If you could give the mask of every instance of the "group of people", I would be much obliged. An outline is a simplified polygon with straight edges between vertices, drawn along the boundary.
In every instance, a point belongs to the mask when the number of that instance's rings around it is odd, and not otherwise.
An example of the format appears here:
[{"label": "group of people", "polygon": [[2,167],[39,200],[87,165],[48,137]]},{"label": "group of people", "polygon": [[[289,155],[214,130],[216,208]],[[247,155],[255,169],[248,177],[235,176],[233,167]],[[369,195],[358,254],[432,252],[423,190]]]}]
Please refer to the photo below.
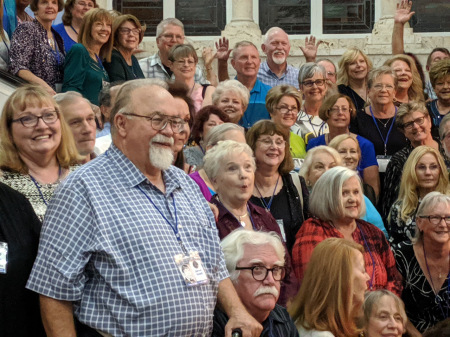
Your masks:
[{"label": "group of people", "polygon": [[[201,70],[196,50],[184,41],[184,26],[178,19],[164,19],[156,29],[157,54],[138,61],[134,55],[146,29],[134,16],[108,12],[91,0],[30,0],[35,19],[25,17],[18,5],[15,17],[4,30],[12,37],[5,63],[13,73],[31,83],[18,88],[5,103],[0,120],[0,334],[7,336],[228,336],[237,331],[244,336],[373,337],[388,336],[444,336],[449,323],[450,295],[450,173],[450,52],[443,47],[432,50],[427,67],[431,85],[425,84],[414,56],[403,54],[403,24],[412,17],[411,2],[402,0],[396,10],[392,45],[396,54],[377,69],[363,51],[353,47],[344,53],[337,67],[329,59],[315,60],[320,42],[308,37],[302,50],[307,62],[298,69],[287,64],[290,49],[289,36],[279,27],[268,29],[261,48],[268,58],[261,63],[258,48],[250,41],[240,41],[230,51],[226,37],[217,42],[217,53],[204,52],[205,69]],[[63,23],[53,27],[52,22],[64,6]],[[228,77],[228,59],[237,73],[235,80]],[[218,58],[217,74],[212,65],[213,58]]]}]

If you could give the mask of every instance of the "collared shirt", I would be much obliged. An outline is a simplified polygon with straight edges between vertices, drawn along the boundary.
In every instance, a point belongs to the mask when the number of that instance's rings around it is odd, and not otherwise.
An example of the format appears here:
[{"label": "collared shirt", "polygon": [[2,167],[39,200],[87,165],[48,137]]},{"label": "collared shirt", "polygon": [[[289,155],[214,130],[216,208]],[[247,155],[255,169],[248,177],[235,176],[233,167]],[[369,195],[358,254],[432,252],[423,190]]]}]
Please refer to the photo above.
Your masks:
[{"label": "collared shirt", "polygon": [[[291,318],[287,312],[285,308],[277,304],[273,310],[272,310],[267,318],[262,324],[263,330],[260,336],[263,337],[298,337],[299,335],[296,327]],[[222,311],[220,309],[216,308],[214,312],[214,328],[211,337],[225,337],[225,327],[228,321],[227,315]]]},{"label": "collared shirt", "polygon": [[[139,64],[146,78],[158,78],[164,80],[174,80],[175,78],[173,73],[171,77],[165,69],[160,58],[159,53],[155,53],[155,54],[149,57],[139,60]],[[204,78],[203,72],[197,63],[194,79],[195,82],[201,84],[210,84],[210,82]]]},{"label": "collared shirt", "polygon": [[[185,173],[173,166],[162,173],[167,193],[162,192],[149,182],[143,174],[119,149],[112,145],[107,153],[86,164],[68,178],[57,192],[49,206],[43,227],[38,255],[27,286],[31,290],[55,299],[74,302],[74,314],[81,322],[95,329],[117,336],[209,336],[212,330],[212,320],[219,282],[228,276],[219,243],[218,235],[213,215],[197,186]],[[173,257],[183,252],[171,226],[162,215],[174,226],[177,217],[180,236],[187,251],[198,251],[210,282],[204,285],[187,287]]]},{"label": "collared shirt", "polygon": [[304,139],[305,144],[308,145],[310,139],[323,135],[329,132],[328,124],[324,121],[318,116],[314,116],[307,113],[303,107],[299,112],[296,123],[291,127],[291,132],[300,136]]},{"label": "collared shirt", "polygon": [[265,84],[271,86],[269,87],[274,87],[280,85],[285,84],[293,86],[299,89],[298,77],[299,73],[299,69],[295,68],[288,64],[285,71],[280,78],[274,73],[272,71],[268,66],[267,62],[263,62],[260,66],[257,76],[259,80]]},{"label": "collared shirt", "polygon": [[[356,219],[357,226],[352,235],[353,240],[364,247],[364,259],[367,272],[371,279],[373,290],[386,289],[391,291],[400,296],[402,288],[401,281],[401,277],[396,268],[394,257],[389,245],[382,231],[373,225],[360,219]],[[343,234],[328,222],[315,218],[310,218],[303,223],[297,234],[297,238],[293,248],[292,259],[295,272],[301,283],[314,248],[322,241],[331,237],[344,238]]]},{"label": "collared shirt", "polygon": [[250,98],[248,106],[239,124],[245,128],[249,128],[258,121],[265,119],[270,119],[270,115],[266,108],[265,103],[266,96],[271,87],[263,83],[257,79],[254,86],[250,92]]},{"label": "collared shirt", "polygon": [[426,81],[424,91],[427,95],[428,94],[429,99],[430,99],[434,100],[437,99],[437,95],[435,94],[434,89],[431,83],[431,81]]}]

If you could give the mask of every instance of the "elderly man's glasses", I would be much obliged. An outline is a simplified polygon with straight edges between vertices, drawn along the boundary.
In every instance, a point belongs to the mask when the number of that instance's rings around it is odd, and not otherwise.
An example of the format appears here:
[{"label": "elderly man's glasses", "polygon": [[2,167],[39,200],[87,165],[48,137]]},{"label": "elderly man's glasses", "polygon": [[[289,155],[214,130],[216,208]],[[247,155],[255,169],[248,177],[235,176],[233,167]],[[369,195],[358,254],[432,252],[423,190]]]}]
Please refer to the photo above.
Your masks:
[{"label": "elderly man's glasses", "polygon": [[442,220],[448,225],[450,225],[450,216],[442,216],[434,215],[430,215],[428,216],[419,216],[419,218],[428,219],[430,223],[436,226],[440,224]]},{"label": "elderly man's glasses", "polygon": [[285,276],[285,269],[284,267],[276,266],[270,269],[263,266],[255,266],[251,267],[237,267],[234,269],[239,270],[251,270],[253,278],[258,281],[264,281],[267,277],[269,271],[272,272],[272,277],[273,275],[274,280],[279,281],[283,280]]},{"label": "elderly man's glasses", "polygon": [[119,28],[119,32],[124,35],[129,35],[130,33],[134,35],[139,35],[141,32],[141,30],[137,28],[129,29],[131,28]]},{"label": "elderly man's glasses", "polygon": [[414,120],[403,124],[403,129],[408,130],[412,129],[415,122],[418,125],[422,125],[424,123],[425,117],[420,117],[415,119]]},{"label": "elderly man's glasses", "polygon": [[33,128],[34,127],[38,124],[40,118],[41,119],[43,120],[46,125],[55,123],[58,119],[58,112],[56,111],[47,111],[49,112],[44,112],[41,116],[37,116],[32,114],[15,119],[11,121],[12,123],[19,122],[25,127],[29,128]]},{"label": "elderly man's glasses", "polygon": [[152,116],[148,116],[131,113],[123,113],[123,115],[143,118],[147,121],[151,123],[151,126],[154,130],[159,131],[165,129],[168,124],[170,123],[173,132],[178,133],[182,132],[186,123],[183,119],[179,118],[174,118],[163,115],[157,114]]},{"label": "elderly man's glasses", "polygon": [[310,88],[311,86],[312,88],[314,84],[319,87],[320,87],[324,86],[325,82],[325,80],[323,79],[318,79],[314,81],[306,81],[302,82],[303,85]]}]

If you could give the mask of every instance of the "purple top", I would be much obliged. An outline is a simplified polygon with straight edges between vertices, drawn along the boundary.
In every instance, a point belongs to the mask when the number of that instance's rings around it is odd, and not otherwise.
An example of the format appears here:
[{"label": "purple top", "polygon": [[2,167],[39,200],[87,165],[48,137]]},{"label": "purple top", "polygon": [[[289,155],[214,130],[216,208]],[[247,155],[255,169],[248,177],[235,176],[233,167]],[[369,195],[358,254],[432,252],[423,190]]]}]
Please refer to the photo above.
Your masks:
[{"label": "purple top", "polygon": [[208,202],[211,200],[212,195],[211,191],[204,181],[201,177],[198,171],[195,172],[188,175],[197,183],[197,184],[200,188],[200,190],[205,198]]}]

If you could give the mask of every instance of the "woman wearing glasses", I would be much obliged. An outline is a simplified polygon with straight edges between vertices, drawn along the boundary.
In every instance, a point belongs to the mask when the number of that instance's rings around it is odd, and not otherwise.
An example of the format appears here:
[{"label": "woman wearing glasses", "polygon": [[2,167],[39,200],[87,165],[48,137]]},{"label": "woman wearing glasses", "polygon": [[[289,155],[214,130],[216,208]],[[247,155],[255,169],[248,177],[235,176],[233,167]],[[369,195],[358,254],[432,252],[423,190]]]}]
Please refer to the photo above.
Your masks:
[{"label": "woman wearing glasses", "polygon": [[298,79],[300,91],[302,92],[304,101],[297,118],[296,124],[293,127],[292,131],[301,136],[304,140],[305,144],[308,144],[309,139],[317,137],[328,132],[328,125],[319,116],[319,111],[327,91],[327,87],[325,82],[326,78],[326,69],[315,63],[310,63],[305,64],[300,67]]},{"label": "woman wearing glasses", "polygon": [[[230,140],[220,142],[207,151],[204,160],[204,169],[212,184],[216,193],[211,199],[210,202],[216,205],[219,210],[219,214],[217,222],[217,229],[221,240],[237,228],[243,228],[250,231],[257,230],[268,232],[273,231],[277,233],[281,236],[280,228],[271,214],[264,209],[253,204],[249,200],[252,195],[254,186],[255,162],[251,148],[246,144],[237,142]],[[284,305],[289,298],[295,295],[298,289],[297,281],[292,272],[286,278],[282,287],[281,295],[278,301],[279,304]],[[290,256],[286,251],[286,267],[291,271]]]},{"label": "woman wearing glasses", "polygon": [[291,155],[294,160],[294,162],[298,168],[301,166],[301,162],[306,154],[305,147],[305,143],[302,137],[295,133],[291,132],[291,128],[295,123],[302,104],[302,99],[300,94],[295,87],[287,85],[281,85],[270,89],[266,97],[266,107],[271,117],[272,122],[276,124],[283,133],[287,141]]},{"label": "woman wearing glasses", "polygon": [[290,174],[294,167],[291,155],[289,151],[289,137],[280,126],[272,121],[267,120],[263,120],[256,123],[250,128],[246,134],[247,143],[253,150],[256,163],[255,180],[253,194],[250,200],[253,204],[262,207],[275,218],[279,226],[289,252],[291,253],[293,245],[295,241],[295,237],[303,222],[307,218],[308,208],[307,204],[309,194],[304,177],[300,178],[297,173]]},{"label": "woman wearing glasses", "polygon": [[173,72],[175,78],[175,82],[185,85],[189,91],[189,96],[193,99],[196,110],[198,112],[201,108],[212,104],[212,95],[215,90],[215,87],[210,85],[202,85],[195,82],[195,74],[198,61],[198,57],[194,48],[188,44],[180,44],[172,47],[168,56],[171,71]]},{"label": "woman wearing glasses", "polygon": [[82,159],[78,154],[71,132],[57,108],[56,102],[43,88],[33,85],[26,85],[16,90],[8,99],[3,109],[0,121],[0,167],[3,173],[0,180],[27,197],[42,222],[48,204],[57,186],[69,173],[77,162]]},{"label": "woman wearing glasses", "polygon": [[[329,133],[320,136],[311,140],[308,144],[307,149],[308,151],[316,146],[327,145],[337,136],[345,134],[350,134],[349,127],[351,119],[356,117],[356,110],[352,100],[348,96],[341,94],[336,94],[326,98],[319,111],[319,117],[327,123],[329,128]],[[361,151],[360,160],[357,169],[364,182],[373,188],[376,198],[379,194],[380,183],[378,169],[378,165],[373,144],[370,141],[359,135],[355,135]]]},{"label": "woman wearing glasses", "polygon": [[404,242],[393,246],[397,267],[403,278],[403,286],[402,299],[405,304],[406,313],[409,319],[406,328],[410,336],[419,336],[427,329],[448,318],[450,313],[450,286],[449,281],[450,275],[449,271],[450,261],[450,235],[448,229],[450,225],[450,196],[436,192],[431,192],[424,197],[417,211],[415,236],[411,242]]},{"label": "woman wearing glasses", "polygon": [[403,133],[408,142],[405,147],[393,155],[387,166],[384,182],[385,186],[381,201],[381,207],[382,215],[387,216],[393,203],[397,198],[404,165],[412,151],[419,146],[424,145],[431,147],[440,152],[445,161],[448,161],[441,143],[432,137],[432,123],[428,111],[423,103],[412,102],[403,104],[398,110],[395,124],[399,131]]},{"label": "woman wearing glasses", "polygon": [[402,174],[397,178],[401,180],[398,198],[393,204],[390,210],[387,229],[388,229],[391,244],[396,244],[405,241],[410,242],[415,235],[416,213],[421,200],[429,193],[433,191],[437,191],[443,194],[450,194],[449,183],[447,170],[444,162],[438,151],[431,147],[427,146],[418,146],[410,154],[404,165]]},{"label": "woman wearing glasses", "polygon": [[78,34],[81,28],[82,20],[87,11],[94,8],[98,7],[95,0],[67,0],[64,5],[64,12],[61,23],[53,26],[54,29],[59,33],[62,38],[64,42],[64,48],[66,53],[68,53],[72,46],[78,42]]},{"label": "woman wearing glasses", "polygon": [[114,43],[114,48],[112,51],[111,62],[105,62],[105,68],[109,76],[110,82],[122,81],[126,81],[145,77],[136,58],[133,53],[137,48],[140,42],[142,41],[146,27],[145,25],[142,27],[138,19],[132,15],[128,14],[126,15],[121,15],[115,18],[113,23],[112,32]]}]

